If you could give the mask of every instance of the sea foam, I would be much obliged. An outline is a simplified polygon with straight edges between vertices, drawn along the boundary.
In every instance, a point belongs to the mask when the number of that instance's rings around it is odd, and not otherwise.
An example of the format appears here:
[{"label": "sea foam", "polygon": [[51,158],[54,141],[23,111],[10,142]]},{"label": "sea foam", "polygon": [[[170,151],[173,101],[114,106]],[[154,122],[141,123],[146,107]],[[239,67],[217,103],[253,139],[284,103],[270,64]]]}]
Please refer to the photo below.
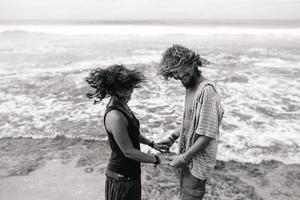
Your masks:
[{"label": "sea foam", "polygon": [[[42,35],[29,33],[30,37],[24,36],[28,33],[20,33],[24,38],[11,36],[7,38],[7,33],[1,33],[0,40],[6,42],[0,43],[0,49],[10,48],[14,51],[0,51],[1,60],[0,65],[0,137],[25,137],[42,138],[49,137],[53,138],[60,134],[68,137],[90,139],[107,139],[102,119],[108,98],[99,104],[94,105],[92,100],[85,98],[88,88],[84,83],[84,79],[92,68],[105,67],[111,64],[125,64],[131,68],[136,67],[146,75],[147,79],[140,87],[135,90],[129,104],[141,123],[141,133],[151,139],[157,141],[169,135],[182,124],[182,116],[184,108],[184,97],[185,91],[180,82],[173,80],[166,82],[157,75],[157,66],[164,49],[175,42],[193,46],[195,50],[211,60],[213,64],[201,69],[203,74],[215,82],[225,110],[225,114],[220,129],[218,158],[224,160],[236,160],[246,162],[259,162],[263,160],[273,159],[288,163],[299,163],[300,97],[300,62],[298,40],[271,37],[258,35],[249,37],[245,36],[241,42],[240,37],[223,37],[217,40],[213,37],[183,37],[179,36],[165,37],[158,35],[154,37],[118,36],[109,36],[109,42],[106,37]],[[176,144],[172,150],[177,151]]]}]

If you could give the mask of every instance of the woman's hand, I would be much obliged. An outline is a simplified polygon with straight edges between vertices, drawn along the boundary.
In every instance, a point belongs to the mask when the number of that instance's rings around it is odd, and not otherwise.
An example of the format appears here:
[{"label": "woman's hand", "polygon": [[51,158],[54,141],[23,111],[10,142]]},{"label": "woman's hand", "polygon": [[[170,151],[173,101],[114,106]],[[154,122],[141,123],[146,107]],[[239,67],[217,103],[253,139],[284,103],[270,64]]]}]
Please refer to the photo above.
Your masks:
[{"label": "woman's hand", "polygon": [[160,144],[154,143],[154,144],[152,148],[160,152],[161,153],[165,152],[169,150],[169,147],[168,146],[164,144]]},{"label": "woman's hand", "polygon": [[157,145],[164,146],[163,150],[165,151],[163,152],[168,152],[171,146],[172,146],[175,141],[175,139],[174,141],[171,137],[167,137],[169,138],[166,138],[158,142]]}]

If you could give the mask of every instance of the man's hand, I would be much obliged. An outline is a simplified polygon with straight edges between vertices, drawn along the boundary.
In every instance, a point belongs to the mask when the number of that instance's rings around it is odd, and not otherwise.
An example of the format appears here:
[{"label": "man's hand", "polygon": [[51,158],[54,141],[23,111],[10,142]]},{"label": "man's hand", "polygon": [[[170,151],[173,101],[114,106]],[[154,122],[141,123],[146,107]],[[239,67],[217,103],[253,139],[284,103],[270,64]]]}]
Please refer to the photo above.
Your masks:
[{"label": "man's hand", "polygon": [[184,158],[182,154],[178,155],[174,156],[173,155],[172,160],[169,164],[169,165],[177,168],[187,164],[187,162]]},{"label": "man's hand", "polygon": [[158,156],[160,160],[160,165],[169,165],[172,160],[168,157],[167,156],[159,155]]}]

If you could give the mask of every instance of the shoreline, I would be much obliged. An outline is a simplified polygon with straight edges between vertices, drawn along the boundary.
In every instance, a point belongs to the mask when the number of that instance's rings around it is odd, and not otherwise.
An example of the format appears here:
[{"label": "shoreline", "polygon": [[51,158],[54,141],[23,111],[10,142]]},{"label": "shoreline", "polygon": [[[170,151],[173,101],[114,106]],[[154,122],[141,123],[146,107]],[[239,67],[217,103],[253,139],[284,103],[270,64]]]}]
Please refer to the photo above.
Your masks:
[{"label": "shoreline", "polygon": [[[20,199],[29,200],[47,199],[51,200],[62,199],[95,199],[100,200],[104,199],[104,186],[106,165],[110,154],[110,150],[108,144],[104,141],[73,139],[69,139],[63,136],[59,136],[53,139],[46,138],[42,139],[20,138],[0,138],[0,199],[5,200],[15,200]],[[205,200],[230,199],[246,199],[269,200],[274,199],[295,200],[300,198],[300,164],[291,164],[287,165],[277,161],[264,161],[258,164],[246,163],[242,163],[234,161],[218,161],[216,167],[207,183]],[[168,166],[158,166],[154,169],[153,164],[142,164],[142,196],[144,200],[161,199],[178,199],[178,182],[174,169]]]}]

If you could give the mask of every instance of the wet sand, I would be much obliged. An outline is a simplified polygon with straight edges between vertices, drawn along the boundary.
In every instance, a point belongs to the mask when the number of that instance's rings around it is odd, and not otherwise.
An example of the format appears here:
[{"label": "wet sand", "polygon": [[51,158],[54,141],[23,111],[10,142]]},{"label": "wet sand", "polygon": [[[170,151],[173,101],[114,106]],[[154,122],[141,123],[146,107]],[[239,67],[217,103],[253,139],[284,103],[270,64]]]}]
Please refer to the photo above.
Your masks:
[{"label": "wet sand", "polygon": [[[105,141],[99,141],[75,139],[68,139],[64,137],[56,137],[55,139],[7,138],[0,139],[0,200],[56,200],[60,199],[69,200],[82,200],[89,199],[100,200],[104,199],[104,191],[105,171],[106,165],[110,152],[109,148]],[[242,163],[231,161],[226,162],[218,161],[216,168],[213,172],[212,176],[207,185],[207,193],[204,199],[209,200],[243,199],[272,200],[293,200],[300,199],[300,165],[288,165],[275,161],[265,161],[258,164]],[[152,164],[143,164],[142,169],[142,177],[143,199],[147,200],[160,199],[178,199],[178,182],[174,169],[168,166],[159,166],[154,168]]]},{"label": "wet sand", "polygon": [[101,198],[104,192],[104,175],[99,173],[87,173],[81,169],[75,167],[75,159],[71,162],[63,165],[60,160],[55,160],[47,161],[44,167],[38,169],[33,171],[28,175],[7,177],[3,178],[0,184],[2,190],[0,195],[2,200],[15,200],[19,199],[26,200],[33,200],[37,199],[50,200],[54,200],[69,199],[76,200],[105,199]]}]

